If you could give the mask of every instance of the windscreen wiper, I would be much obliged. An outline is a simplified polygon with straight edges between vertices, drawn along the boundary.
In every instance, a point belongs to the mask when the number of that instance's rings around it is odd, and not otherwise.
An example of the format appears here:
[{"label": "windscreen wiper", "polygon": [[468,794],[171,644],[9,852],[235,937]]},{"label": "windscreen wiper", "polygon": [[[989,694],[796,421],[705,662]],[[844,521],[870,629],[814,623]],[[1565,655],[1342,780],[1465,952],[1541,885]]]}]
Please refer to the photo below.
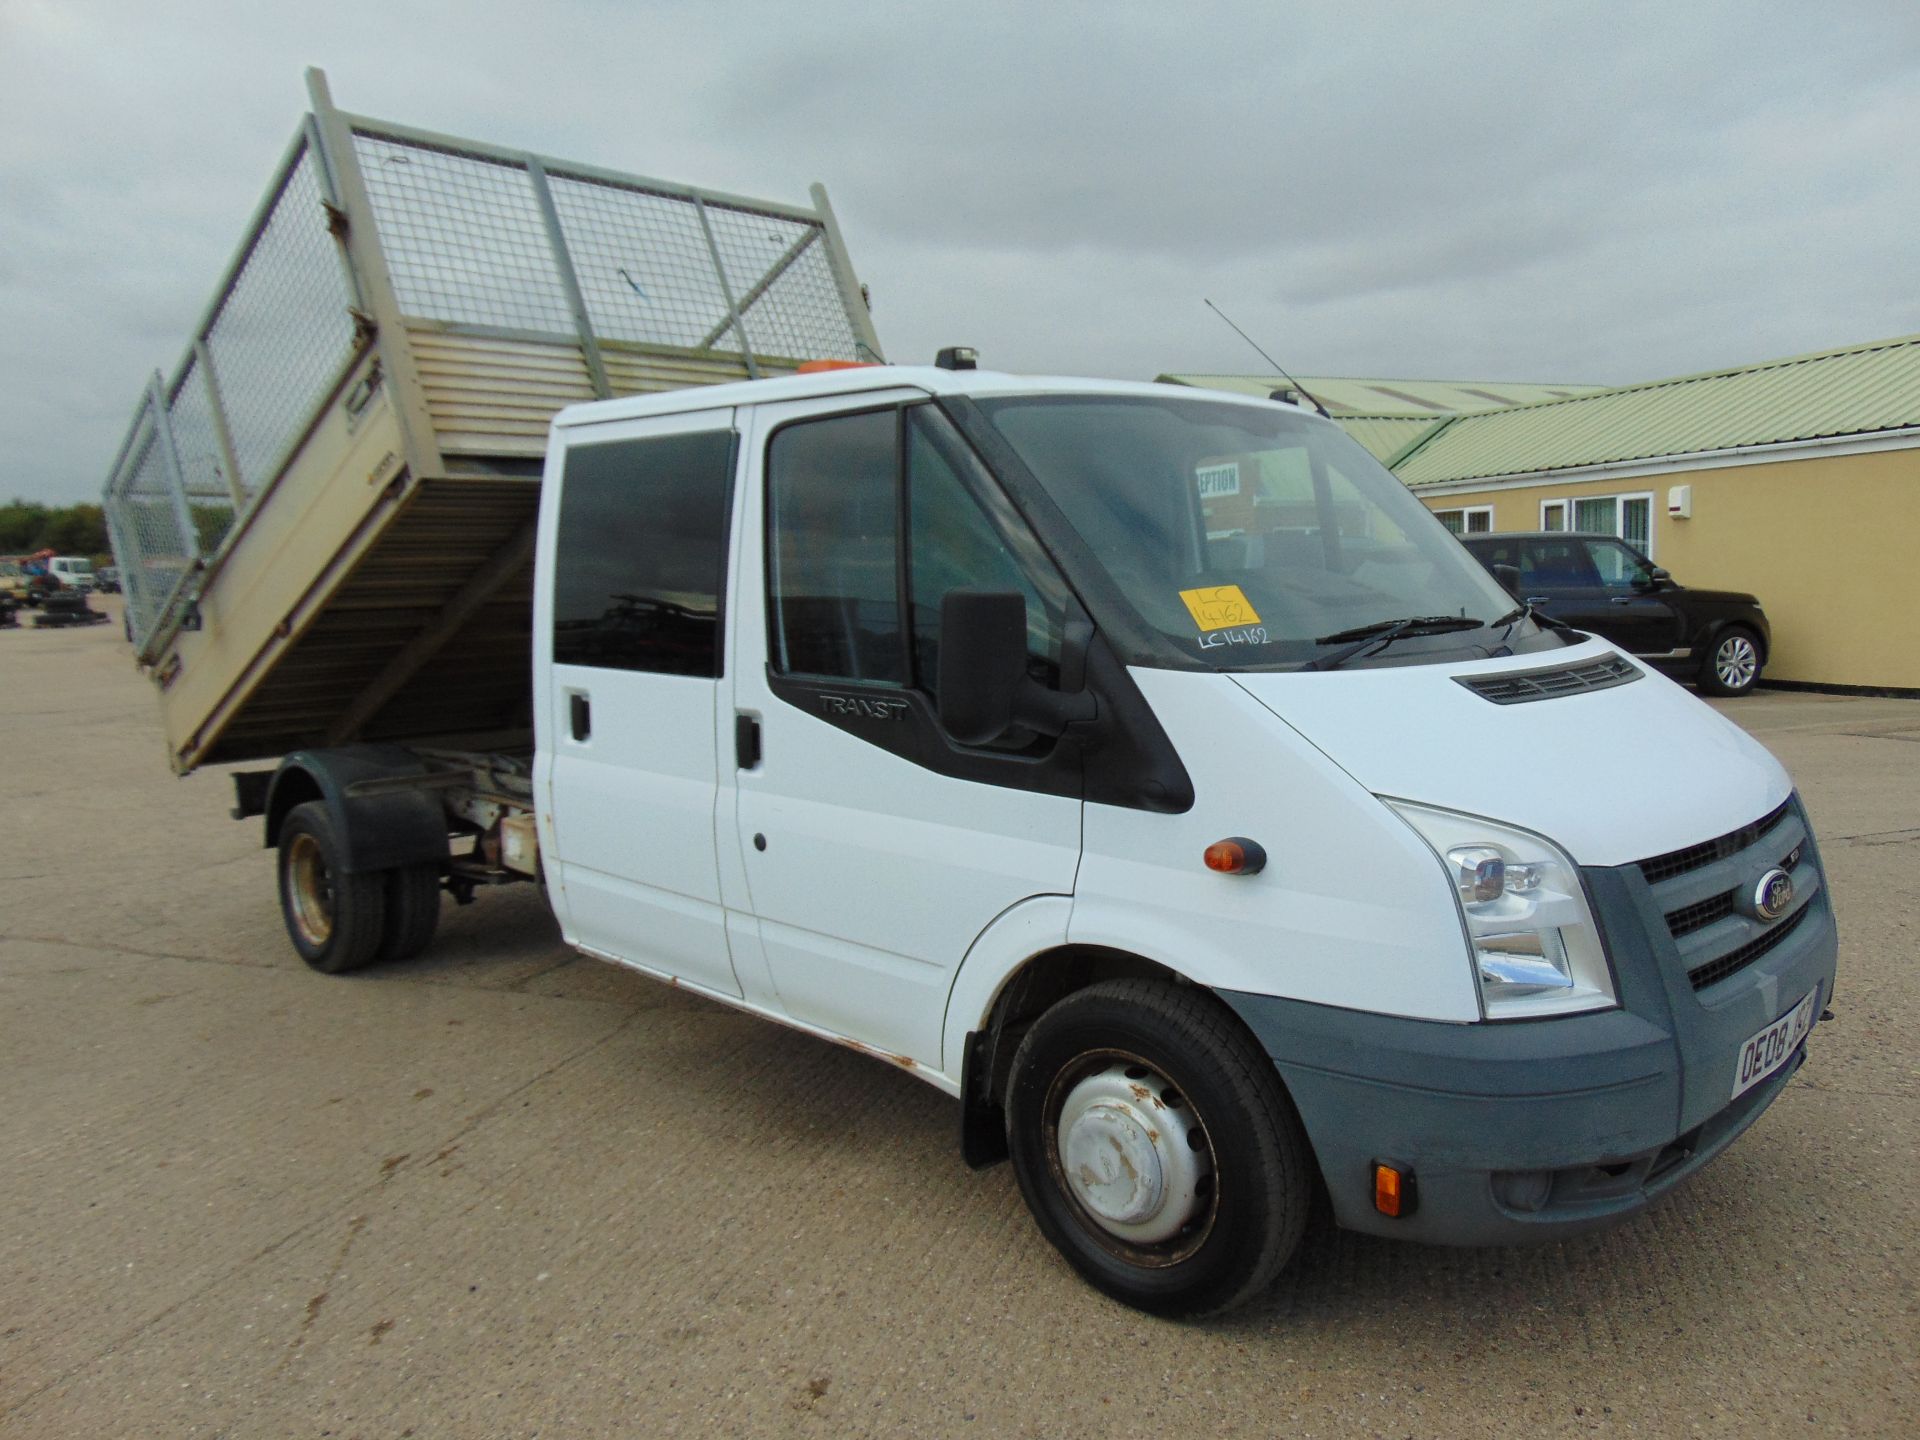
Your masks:
[{"label": "windscreen wiper", "polygon": [[1346,641],[1354,642],[1345,648],[1307,663],[1305,668],[1317,670],[1334,669],[1365,652],[1370,653],[1384,648],[1395,640],[1409,634],[1432,634],[1482,628],[1484,622],[1461,616],[1415,616],[1382,621],[1337,632],[1315,639],[1316,644],[1336,644]]}]

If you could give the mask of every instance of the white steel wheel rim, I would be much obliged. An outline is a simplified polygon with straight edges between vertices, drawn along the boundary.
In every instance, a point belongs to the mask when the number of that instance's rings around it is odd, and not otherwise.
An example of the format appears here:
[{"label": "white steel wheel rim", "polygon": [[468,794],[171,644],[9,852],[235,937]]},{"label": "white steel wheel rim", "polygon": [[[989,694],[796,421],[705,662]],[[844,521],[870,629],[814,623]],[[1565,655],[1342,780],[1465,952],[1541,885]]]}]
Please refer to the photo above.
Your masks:
[{"label": "white steel wheel rim", "polygon": [[1716,674],[1722,685],[1731,688],[1744,688],[1752,683],[1757,670],[1757,653],[1753,644],[1743,636],[1732,636],[1722,641],[1716,652],[1715,659]]},{"label": "white steel wheel rim", "polygon": [[289,898],[294,920],[304,938],[315,947],[324,946],[330,938],[333,927],[333,885],[322,847],[311,835],[302,834],[295,837],[289,848],[287,860]]},{"label": "white steel wheel rim", "polygon": [[[1183,1233],[1196,1244],[1212,1214],[1214,1165],[1211,1144],[1192,1106],[1165,1076],[1132,1057],[1112,1056],[1070,1084],[1061,1102],[1051,1137],[1055,1172],[1090,1229],[1128,1247],[1175,1247],[1184,1255]],[[1181,1254],[1132,1256],[1168,1263]]]}]

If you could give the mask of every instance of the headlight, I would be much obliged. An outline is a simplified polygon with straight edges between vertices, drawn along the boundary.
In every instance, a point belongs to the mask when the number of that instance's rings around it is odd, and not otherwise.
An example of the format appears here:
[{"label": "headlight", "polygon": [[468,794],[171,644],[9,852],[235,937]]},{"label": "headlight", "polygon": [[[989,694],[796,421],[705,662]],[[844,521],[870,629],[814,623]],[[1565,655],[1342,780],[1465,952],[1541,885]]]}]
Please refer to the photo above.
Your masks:
[{"label": "headlight", "polygon": [[1611,974],[1575,866],[1563,852],[1540,836],[1477,817],[1396,800],[1384,800],[1436,852],[1452,882],[1469,940],[1484,1015],[1490,1019],[1535,1017],[1609,1007],[1616,1003]]}]

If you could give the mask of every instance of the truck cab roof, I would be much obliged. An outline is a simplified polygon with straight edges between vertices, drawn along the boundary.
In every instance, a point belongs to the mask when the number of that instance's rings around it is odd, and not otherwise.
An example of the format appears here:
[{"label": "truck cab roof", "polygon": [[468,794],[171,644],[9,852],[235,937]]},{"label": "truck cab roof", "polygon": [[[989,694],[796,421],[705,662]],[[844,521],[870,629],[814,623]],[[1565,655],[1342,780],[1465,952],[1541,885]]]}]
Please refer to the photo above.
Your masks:
[{"label": "truck cab roof", "polygon": [[[915,388],[929,395],[975,396],[1042,393],[1164,397],[1172,390],[1182,399],[1215,399],[1241,404],[1279,404],[1248,396],[1154,383],[1053,376],[1036,376],[986,370],[951,370],[935,366],[863,365],[788,376],[735,382],[575,404],[556,413],[553,423],[557,429],[708,410]],[[1317,420],[1311,413],[1289,405],[1286,409]]]}]

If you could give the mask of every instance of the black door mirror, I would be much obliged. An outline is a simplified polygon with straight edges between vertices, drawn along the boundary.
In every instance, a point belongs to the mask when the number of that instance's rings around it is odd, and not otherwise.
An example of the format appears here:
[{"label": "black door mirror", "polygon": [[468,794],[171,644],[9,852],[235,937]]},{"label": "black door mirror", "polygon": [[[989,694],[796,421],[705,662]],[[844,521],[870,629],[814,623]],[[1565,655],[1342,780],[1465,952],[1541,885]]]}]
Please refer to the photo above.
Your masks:
[{"label": "black door mirror", "polygon": [[1651,567],[1646,570],[1633,582],[1636,589],[1651,591],[1669,588],[1672,584],[1672,577],[1666,569],[1659,567]]},{"label": "black door mirror", "polygon": [[987,744],[1005,734],[1013,725],[1016,694],[1026,680],[1027,630],[1025,598],[1016,592],[949,591],[942,597],[937,675],[939,720],[948,734],[964,745]]},{"label": "black door mirror", "polygon": [[942,596],[937,674],[939,723],[960,744],[985,745],[1000,738],[1017,725],[1041,735],[1059,737],[1071,723],[1095,719],[1098,708],[1091,690],[1082,688],[1068,694],[1044,687],[1028,675],[1028,637],[1026,599],[1019,593],[953,590]]},{"label": "black door mirror", "polygon": [[1518,597],[1521,580],[1519,568],[1509,564],[1496,564],[1490,567],[1491,573],[1498,583],[1511,595]]}]

